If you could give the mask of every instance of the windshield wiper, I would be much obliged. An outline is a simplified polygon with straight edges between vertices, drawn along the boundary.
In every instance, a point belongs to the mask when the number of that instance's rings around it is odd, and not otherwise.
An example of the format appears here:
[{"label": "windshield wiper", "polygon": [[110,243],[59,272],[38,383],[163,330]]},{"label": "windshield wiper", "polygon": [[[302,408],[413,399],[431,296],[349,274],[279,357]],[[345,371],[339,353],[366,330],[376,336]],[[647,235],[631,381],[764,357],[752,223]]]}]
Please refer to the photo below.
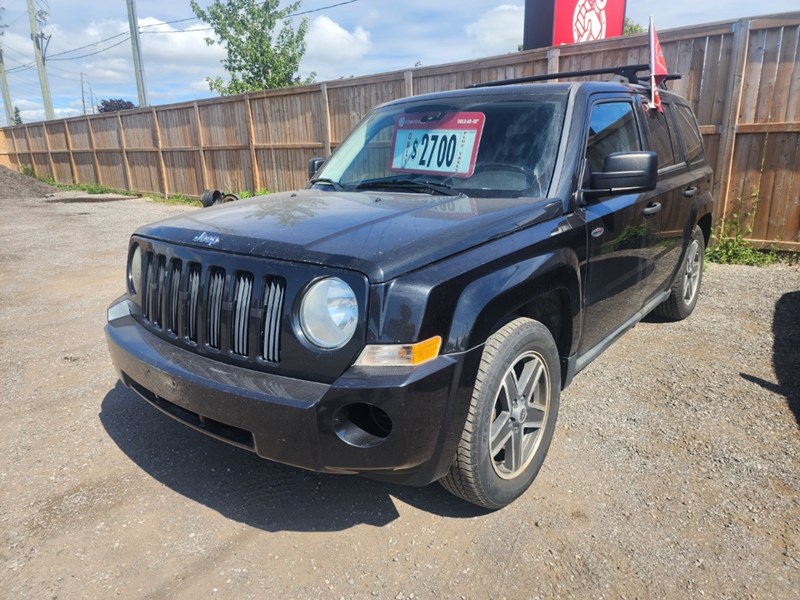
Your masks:
[{"label": "windshield wiper", "polygon": [[437,194],[449,196],[458,196],[463,194],[455,190],[451,186],[444,184],[425,181],[406,179],[390,179],[382,179],[366,181],[361,183],[356,186],[356,190],[377,189],[404,189],[415,192],[420,191],[432,194]]},{"label": "windshield wiper", "polygon": [[338,182],[332,179],[328,178],[316,178],[310,180],[310,183],[313,184],[319,183],[331,185],[335,191],[341,191],[345,190],[344,186],[343,186]]}]

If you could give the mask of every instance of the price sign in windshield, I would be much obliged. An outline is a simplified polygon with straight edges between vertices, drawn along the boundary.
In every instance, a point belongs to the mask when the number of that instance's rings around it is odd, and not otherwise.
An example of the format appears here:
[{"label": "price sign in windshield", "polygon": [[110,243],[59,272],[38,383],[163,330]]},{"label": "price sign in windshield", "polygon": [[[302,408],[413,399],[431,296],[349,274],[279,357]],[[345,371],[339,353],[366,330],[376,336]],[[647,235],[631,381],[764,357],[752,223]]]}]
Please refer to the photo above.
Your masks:
[{"label": "price sign in windshield", "polygon": [[436,174],[467,178],[473,174],[486,115],[479,112],[459,112],[457,113],[420,113],[403,115],[398,118],[395,129],[391,170],[395,172],[407,173]]}]

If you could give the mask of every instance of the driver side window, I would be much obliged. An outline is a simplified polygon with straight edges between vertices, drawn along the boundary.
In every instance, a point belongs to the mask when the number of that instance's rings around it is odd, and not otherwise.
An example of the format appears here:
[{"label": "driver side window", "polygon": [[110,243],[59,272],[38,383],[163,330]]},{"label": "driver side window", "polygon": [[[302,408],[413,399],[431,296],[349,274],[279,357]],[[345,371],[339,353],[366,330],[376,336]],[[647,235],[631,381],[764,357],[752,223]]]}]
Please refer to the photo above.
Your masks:
[{"label": "driver side window", "polygon": [[641,150],[641,145],[638,127],[632,103],[624,101],[597,103],[592,108],[586,154],[591,172],[602,172],[605,158],[611,153],[618,152],[637,151]]}]

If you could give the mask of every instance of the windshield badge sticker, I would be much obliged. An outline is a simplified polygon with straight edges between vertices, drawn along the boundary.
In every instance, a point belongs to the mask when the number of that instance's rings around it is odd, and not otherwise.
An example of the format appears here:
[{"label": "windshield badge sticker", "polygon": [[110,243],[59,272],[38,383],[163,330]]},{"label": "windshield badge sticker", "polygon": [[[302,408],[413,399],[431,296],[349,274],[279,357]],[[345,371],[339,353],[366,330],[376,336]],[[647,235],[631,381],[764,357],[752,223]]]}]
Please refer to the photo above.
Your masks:
[{"label": "windshield badge sticker", "polygon": [[209,247],[219,243],[220,239],[217,235],[210,235],[203,231],[202,233],[192,238],[192,241],[204,244],[209,246]]}]

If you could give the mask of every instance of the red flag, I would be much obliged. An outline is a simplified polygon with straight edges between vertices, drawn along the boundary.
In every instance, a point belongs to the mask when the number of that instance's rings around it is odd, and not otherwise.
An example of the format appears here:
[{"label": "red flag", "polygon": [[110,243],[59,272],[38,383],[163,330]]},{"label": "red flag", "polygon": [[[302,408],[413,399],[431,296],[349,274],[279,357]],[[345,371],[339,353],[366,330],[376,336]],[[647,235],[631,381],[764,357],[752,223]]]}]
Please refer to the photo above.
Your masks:
[{"label": "red flag", "polygon": [[650,108],[655,108],[663,112],[658,91],[658,87],[665,79],[668,74],[666,63],[662,50],[654,25],[652,16],[650,16],[649,31],[650,59],[651,85],[651,97]]}]

